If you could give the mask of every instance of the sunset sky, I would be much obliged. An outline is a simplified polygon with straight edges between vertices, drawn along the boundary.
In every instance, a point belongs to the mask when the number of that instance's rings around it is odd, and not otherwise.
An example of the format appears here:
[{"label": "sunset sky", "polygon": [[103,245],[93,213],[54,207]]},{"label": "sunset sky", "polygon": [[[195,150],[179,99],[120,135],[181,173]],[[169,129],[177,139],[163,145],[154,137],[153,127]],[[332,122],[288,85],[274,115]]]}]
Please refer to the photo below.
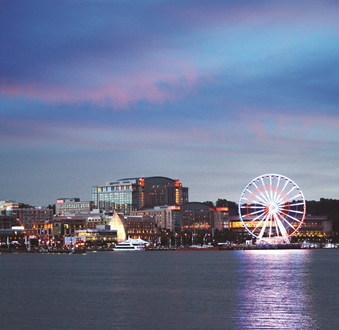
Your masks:
[{"label": "sunset sky", "polygon": [[215,201],[220,198],[237,202],[244,187],[257,176],[268,173],[276,173],[287,176],[298,184],[307,200],[318,200],[322,197],[339,199],[339,2],[334,0],[302,0],[296,1],[254,0],[179,0],[119,0],[15,0],[1,2],[0,13],[0,199],[9,199],[38,206],[52,204],[60,197],[79,197],[83,200],[90,200],[91,186],[127,177],[162,176],[178,179],[188,188],[190,201]]}]

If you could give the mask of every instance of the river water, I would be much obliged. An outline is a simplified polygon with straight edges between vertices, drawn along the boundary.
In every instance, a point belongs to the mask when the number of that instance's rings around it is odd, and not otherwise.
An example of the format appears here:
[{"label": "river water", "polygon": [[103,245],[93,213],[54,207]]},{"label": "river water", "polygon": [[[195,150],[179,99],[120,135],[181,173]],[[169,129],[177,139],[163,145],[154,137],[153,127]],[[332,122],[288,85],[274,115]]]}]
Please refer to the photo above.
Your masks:
[{"label": "river water", "polygon": [[179,251],[157,252],[102,252],[72,255],[60,254],[0,254],[0,329],[232,329],[339,329],[339,249],[321,249],[316,250],[265,250],[243,251]]}]

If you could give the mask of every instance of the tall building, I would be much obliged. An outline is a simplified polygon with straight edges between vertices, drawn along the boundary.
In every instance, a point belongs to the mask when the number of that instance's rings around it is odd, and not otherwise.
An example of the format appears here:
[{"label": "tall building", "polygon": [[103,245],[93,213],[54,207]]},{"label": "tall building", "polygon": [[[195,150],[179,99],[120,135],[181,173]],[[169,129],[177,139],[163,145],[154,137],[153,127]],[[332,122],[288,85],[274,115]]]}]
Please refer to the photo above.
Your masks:
[{"label": "tall building", "polygon": [[157,206],[172,205],[181,205],[188,202],[188,187],[182,187],[181,182],[177,179],[174,180],[169,178],[156,176],[158,177],[148,177],[143,180],[143,203],[142,208],[148,208]]},{"label": "tall building", "polygon": [[94,207],[106,211],[115,210],[128,216],[132,211],[140,210],[146,208],[151,208],[156,206],[175,205],[179,205],[188,202],[188,187],[183,187],[180,181],[176,179],[171,179],[166,177],[156,176],[157,177],[133,178],[128,178],[106,183],[102,186],[92,186],[92,199],[94,203]]}]

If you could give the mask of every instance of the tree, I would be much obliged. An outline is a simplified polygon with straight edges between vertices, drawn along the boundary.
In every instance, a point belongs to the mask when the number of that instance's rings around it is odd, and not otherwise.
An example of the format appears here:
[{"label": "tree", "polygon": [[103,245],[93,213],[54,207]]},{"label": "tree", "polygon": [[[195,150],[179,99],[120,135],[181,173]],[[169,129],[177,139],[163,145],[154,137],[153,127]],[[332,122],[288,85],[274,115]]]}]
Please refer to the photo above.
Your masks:
[{"label": "tree", "polygon": [[57,213],[56,212],[56,207],[54,203],[53,205],[49,205],[46,207],[53,210],[53,214]]},{"label": "tree", "polygon": [[218,199],[216,202],[216,207],[226,207],[233,208],[237,209],[237,203],[230,201],[229,201],[225,199]]},{"label": "tree", "polygon": [[214,203],[211,201],[206,201],[202,203],[205,204],[211,207],[214,207]]},{"label": "tree", "polygon": [[28,204],[22,203],[20,203],[18,204],[19,208],[31,208],[34,207]]},{"label": "tree", "polygon": [[306,210],[307,214],[316,215],[326,215],[330,221],[331,220],[332,220],[333,228],[334,233],[339,231],[339,200],[331,199],[320,198],[320,201],[306,201]]}]

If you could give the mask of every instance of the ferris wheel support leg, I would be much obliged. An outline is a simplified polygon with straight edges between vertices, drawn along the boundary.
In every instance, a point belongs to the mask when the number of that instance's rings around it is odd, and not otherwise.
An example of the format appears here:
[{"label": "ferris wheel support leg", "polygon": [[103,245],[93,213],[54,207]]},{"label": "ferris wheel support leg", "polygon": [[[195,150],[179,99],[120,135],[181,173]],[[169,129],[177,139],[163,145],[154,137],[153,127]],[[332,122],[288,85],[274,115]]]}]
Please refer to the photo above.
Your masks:
[{"label": "ferris wheel support leg", "polygon": [[288,237],[286,236],[283,237],[283,242],[287,244],[290,244],[290,241]]}]

